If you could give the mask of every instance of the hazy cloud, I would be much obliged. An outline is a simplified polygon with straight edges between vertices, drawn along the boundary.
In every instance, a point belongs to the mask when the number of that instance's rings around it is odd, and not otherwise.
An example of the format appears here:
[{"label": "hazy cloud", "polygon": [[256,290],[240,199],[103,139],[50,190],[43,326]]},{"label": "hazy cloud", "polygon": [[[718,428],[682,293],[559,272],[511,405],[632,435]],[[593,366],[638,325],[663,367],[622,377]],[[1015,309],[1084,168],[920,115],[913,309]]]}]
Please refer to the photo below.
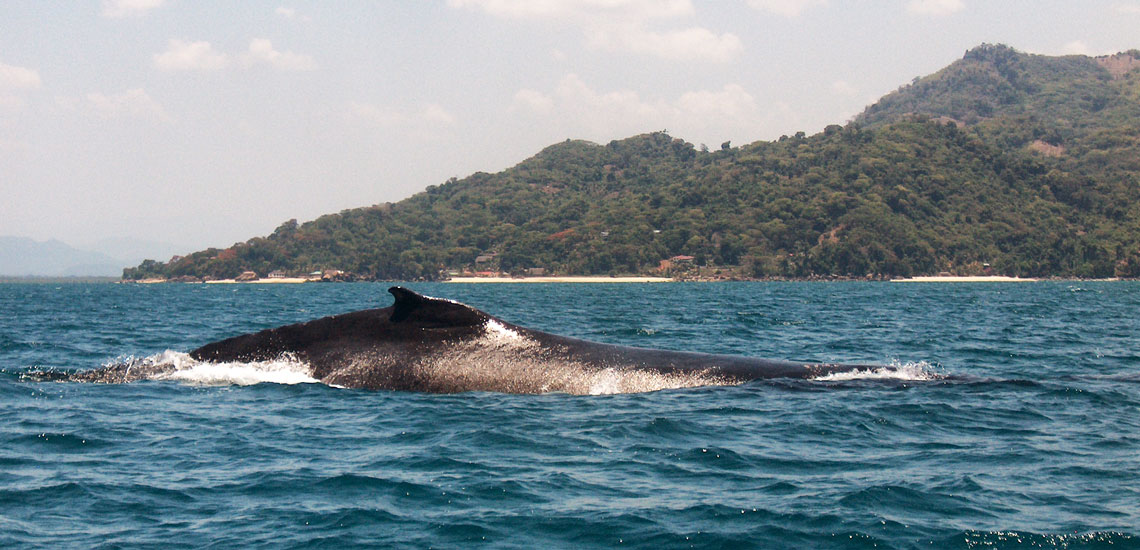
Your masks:
[{"label": "hazy cloud", "polygon": [[827,4],[827,0],[749,0],[748,4],[754,9],[779,15],[790,17],[798,16],[809,8],[817,6],[822,6]]},{"label": "hazy cloud", "polygon": [[745,91],[743,87],[735,84],[724,85],[721,91],[693,91],[682,94],[675,104],[677,111],[684,116],[696,116],[702,118],[725,120],[745,118],[754,116],[759,109],[753,97]]},{"label": "hazy cloud", "polygon": [[108,95],[100,93],[89,93],[86,97],[89,104],[97,114],[109,118],[131,117],[166,123],[173,122],[172,118],[159,103],[154,100],[141,88],[134,88],[118,94]]},{"label": "hazy cloud", "polygon": [[27,103],[23,95],[8,95],[3,92],[38,89],[42,82],[38,72],[27,68],[0,63],[0,111],[7,112],[13,112],[23,109]]},{"label": "hazy cloud", "polygon": [[857,89],[845,80],[836,80],[831,85],[831,91],[837,95],[846,96],[852,96],[858,93]]},{"label": "hazy cloud", "polygon": [[1092,55],[1092,50],[1082,41],[1077,40],[1066,43],[1062,48],[1062,53],[1065,54],[1088,55]]},{"label": "hazy cloud", "polygon": [[678,28],[656,29],[650,24],[655,21],[691,17],[695,12],[691,3],[687,0],[449,0],[450,7],[477,9],[496,17],[516,19],[550,19],[569,23],[582,28],[589,46],[614,51],[623,51],[675,60],[702,60],[716,62],[727,61],[744,50],[741,40],[733,33],[718,33],[700,26],[682,26]]},{"label": "hazy cloud", "polygon": [[316,64],[311,56],[297,54],[291,51],[282,52],[275,50],[270,40],[266,39],[253,39],[244,58],[247,64],[266,63],[277,69],[292,71],[312,70],[316,68]]},{"label": "hazy cloud", "polygon": [[138,17],[155,8],[162,6],[164,0],[102,0],[102,16],[112,18],[134,17]]},{"label": "hazy cloud", "polygon": [[419,113],[419,117],[428,122],[443,125],[450,125],[455,123],[456,119],[453,115],[442,107],[436,104],[426,104]]},{"label": "hazy cloud", "polygon": [[[568,74],[548,94],[528,88],[515,93],[513,108],[517,111],[528,111],[534,115],[544,117],[556,124],[572,125],[565,131],[578,134],[585,132],[591,137],[596,138],[670,128],[687,136],[712,134],[711,128],[737,127],[750,127],[761,118],[761,110],[752,95],[739,85],[729,84],[718,90],[699,90],[686,92],[673,100],[643,98],[633,90],[598,91],[574,74]],[[725,137],[722,131],[711,137],[721,139]]]},{"label": "hazy cloud", "polygon": [[1108,55],[1116,52],[1109,50],[1097,50],[1080,40],[1074,40],[1063,45],[1060,50],[1060,55],[1084,55],[1089,56]]},{"label": "hazy cloud", "polygon": [[275,9],[275,13],[289,20],[305,22],[311,21],[311,17],[305,15],[301,15],[296,8],[281,5]]},{"label": "hazy cloud", "polygon": [[40,87],[42,82],[40,77],[37,71],[18,66],[8,65],[0,62],[0,90],[27,89],[35,89]]},{"label": "hazy cloud", "polygon": [[0,112],[10,111],[17,111],[23,108],[26,103],[23,97],[17,96],[11,96],[0,94]]},{"label": "hazy cloud", "polygon": [[563,18],[567,17],[586,18],[603,17],[629,19],[665,18],[692,15],[694,11],[690,0],[448,0],[449,6],[461,8],[478,8],[494,16],[514,18]]},{"label": "hazy cloud", "polygon": [[543,118],[545,123],[568,127],[557,131],[581,136],[584,131],[591,138],[640,132],[650,129],[660,129],[670,106],[661,101],[645,101],[633,90],[621,90],[606,92],[596,91],[573,73],[563,77],[554,89],[548,93],[530,89],[521,90],[515,94],[514,108]]},{"label": "hazy cloud", "polygon": [[[155,66],[162,70],[176,71],[183,70],[219,70],[233,65],[234,57],[214,49],[210,43],[205,41],[189,42],[176,39],[171,39],[165,52],[153,56]],[[264,64],[279,70],[292,71],[303,71],[316,69],[316,64],[311,56],[298,54],[291,51],[277,51],[270,40],[261,38],[251,39],[248,50],[236,58],[240,65],[247,67]]]},{"label": "hazy cloud", "polygon": [[561,80],[553,94],[559,111],[582,112],[595,112],[599,121],[612,120],[616,121],[633,119],[642,120],[656,124],[658,119],[668,110],[668,105],[660,101],[655,102],[643,101],[634,90],[620,90],[608,92],[599,92],[590,87],[575,74],[569,74]]},{"label": "hazy cloud", "polygon": [[1123,14],[1136,15],[1140,14],[1140,4],[1117,4],[1113,6],[1113,10],[1117,13]]},{"label": "hazy cloud", "polygon": [[407,125],[418,126],[426,124],[437,126],[448,126],[453,124],[456,120],[454,116],[440,105],[432,103],[424,104],[417,109],[400,110],[364,102],[350,102],[348,106],[348,113],[351,118],[382,126],[398,126]]},{"label": "hazy cloud", "polygon": [[919,15],[936,16],[946,16],[961,11],[965,6],[962,0],[911,0],[907,5],[906,9],[910,13]]},{"label": "hazy cloud", "polygon": [[529,89],[524,89],[517,92],[514,96],[514,108],[528,110],[532,112],[544,115],[549,114],[552,110],[554,106],[554,102],[551,97],[538,91]]},{"label": "hazy cloud", "polygon": [[703,60],[719,62],[727,61],[744,49],[742,43],[736,35],[729,33],[719,35],[701,27],[694,27],[675,31],[655,32],[637,27],[631,27],[622,32],[612,28],[593,30],[590,34],[590,43],[595,46],[616,50],[625,50],[635,53],[652,55],[666,59],[677,60]]},{"label": "hazy cloud", "polygon": [[189,42],[177,39],[171,39],[165,52],[153,55],[153,60],[156,67],[162,70],[178,71],[183,70],[218,70],[228,65],[229,59],[226,54],[214,50],[210,43],[205,41]]}]

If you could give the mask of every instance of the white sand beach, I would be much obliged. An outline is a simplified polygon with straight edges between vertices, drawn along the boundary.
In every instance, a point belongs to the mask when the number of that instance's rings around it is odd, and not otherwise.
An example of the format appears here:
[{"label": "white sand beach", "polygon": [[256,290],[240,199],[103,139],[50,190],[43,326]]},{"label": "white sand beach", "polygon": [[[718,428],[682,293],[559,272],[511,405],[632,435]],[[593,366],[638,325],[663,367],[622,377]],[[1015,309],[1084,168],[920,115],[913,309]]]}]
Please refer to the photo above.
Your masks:
[{"label": "white sand beach", "polygon": [[901,279],[892,279],[891,282],[925,282],[948,283],[975,282],[1034,282],[1038,279],[1001,276],[921,276]]},{"label": "white sand beach", "polygon": [[636,276],[620,277],[598,276],[545,276],[543,277],[522,277],[518,278],[508,277],[455,277],[443,282],[452,283],[652,283],[671,282],[675,280],[667,277],[654,277]]},{"label": "white sand beach", "polygon": [[204,282],[207,284],[288,284],[303,283],[318,280],[313,279],[294,277],[286,277],[284,278],[264,278],[245,281],[238,281],[234,279],[209,280]]}]

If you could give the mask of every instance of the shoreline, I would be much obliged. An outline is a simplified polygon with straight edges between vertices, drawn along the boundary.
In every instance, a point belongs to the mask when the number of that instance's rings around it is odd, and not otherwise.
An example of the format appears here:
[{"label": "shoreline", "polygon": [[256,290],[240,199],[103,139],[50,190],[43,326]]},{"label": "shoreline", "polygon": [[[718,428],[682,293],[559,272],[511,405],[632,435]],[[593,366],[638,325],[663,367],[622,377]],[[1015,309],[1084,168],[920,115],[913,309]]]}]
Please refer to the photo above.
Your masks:
[{"label": "shoreline", "polygon": [[[537,277],[458,277],[430,282],[454,284],[504,284],[527,283],[656,283],[683,282],[865,282],[865,279],[855,278],[813,279],[784,279],[780,278],[764,279],[717,280],[695,279],[683,279],[653,276],[539,276]],[[935,275],[890,279],[880,279],[874,282],[907,283],[1015,283],[1049,281],[1061,282],[1072,281],[1110,282],[1132,280],[1136,279],[1107,278],[1097,279],[1065,278],[1029,278],[1005,276],[959,276]],[[296,277],[287,278],[265,278],[253,280],[239,281],[235,279],[225,279],[201,281],[182,281],[157,278],[135,280],[105,279],[107,283],[122,284],[194,283],[199,284],[292,284],[326,282],[319,279]],[[365,281],[358,282],[410,282],[408,281]],[[29,282],[34,280],[23,279]]]}]

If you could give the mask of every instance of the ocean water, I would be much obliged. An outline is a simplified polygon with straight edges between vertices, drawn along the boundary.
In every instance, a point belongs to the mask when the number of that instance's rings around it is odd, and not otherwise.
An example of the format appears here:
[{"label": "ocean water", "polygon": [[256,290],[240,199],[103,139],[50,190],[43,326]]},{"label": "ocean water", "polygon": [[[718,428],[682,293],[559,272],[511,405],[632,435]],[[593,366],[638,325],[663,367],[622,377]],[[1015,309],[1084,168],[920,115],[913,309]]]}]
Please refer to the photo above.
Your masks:
[{"label": "ocean water", "polygon": [[738,385],[592,395],[427,394],[340,389],[314,382],[289,361],[201,369],[176,379],[115,385],[36,381],[27,374],[43,370],[81,370],[129,357],[172,357],[222,337],[392,302],[384,284],[237,285],[3,284],[0,295],[0,548],[1138,548],[1140,532],[1140,282],[1041,282],[1008,284],[793,283],[490,285],[409,284],[416,291],[460,301],[522,326],[610,343],[763,357],[895,364],[898,373],[815,380],[770,380]]}]

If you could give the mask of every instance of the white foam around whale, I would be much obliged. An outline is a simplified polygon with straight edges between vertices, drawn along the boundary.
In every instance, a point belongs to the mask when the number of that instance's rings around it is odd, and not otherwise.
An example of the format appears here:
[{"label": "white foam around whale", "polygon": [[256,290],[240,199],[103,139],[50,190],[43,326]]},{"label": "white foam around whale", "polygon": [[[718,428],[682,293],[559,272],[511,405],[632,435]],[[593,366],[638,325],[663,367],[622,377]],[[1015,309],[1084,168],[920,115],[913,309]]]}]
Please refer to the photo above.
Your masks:
[{"label": "white foam around whale", "polygon": [[154,380],[171,380],[203,385],[234,385],[247,386],[261,383],[292,384],[321,382],[311,376],[311,370],[309,366],[293,357],[286,355],[274,360],[265,361],[213,363],[197,361],[185,353],[168,350],[160,354],[145,358],[147,362],[174,364],[174,369],[154,376]]},{"label": "white foam around whale", "polygon": [[875,369],[839,372],[813,378],[811,380],[824,381],[875,380],[904,380],[923,381],[936,380],[943,377],[934,371],[934,367],[926,361],[901,363],[893,360],[889,365]]}]

